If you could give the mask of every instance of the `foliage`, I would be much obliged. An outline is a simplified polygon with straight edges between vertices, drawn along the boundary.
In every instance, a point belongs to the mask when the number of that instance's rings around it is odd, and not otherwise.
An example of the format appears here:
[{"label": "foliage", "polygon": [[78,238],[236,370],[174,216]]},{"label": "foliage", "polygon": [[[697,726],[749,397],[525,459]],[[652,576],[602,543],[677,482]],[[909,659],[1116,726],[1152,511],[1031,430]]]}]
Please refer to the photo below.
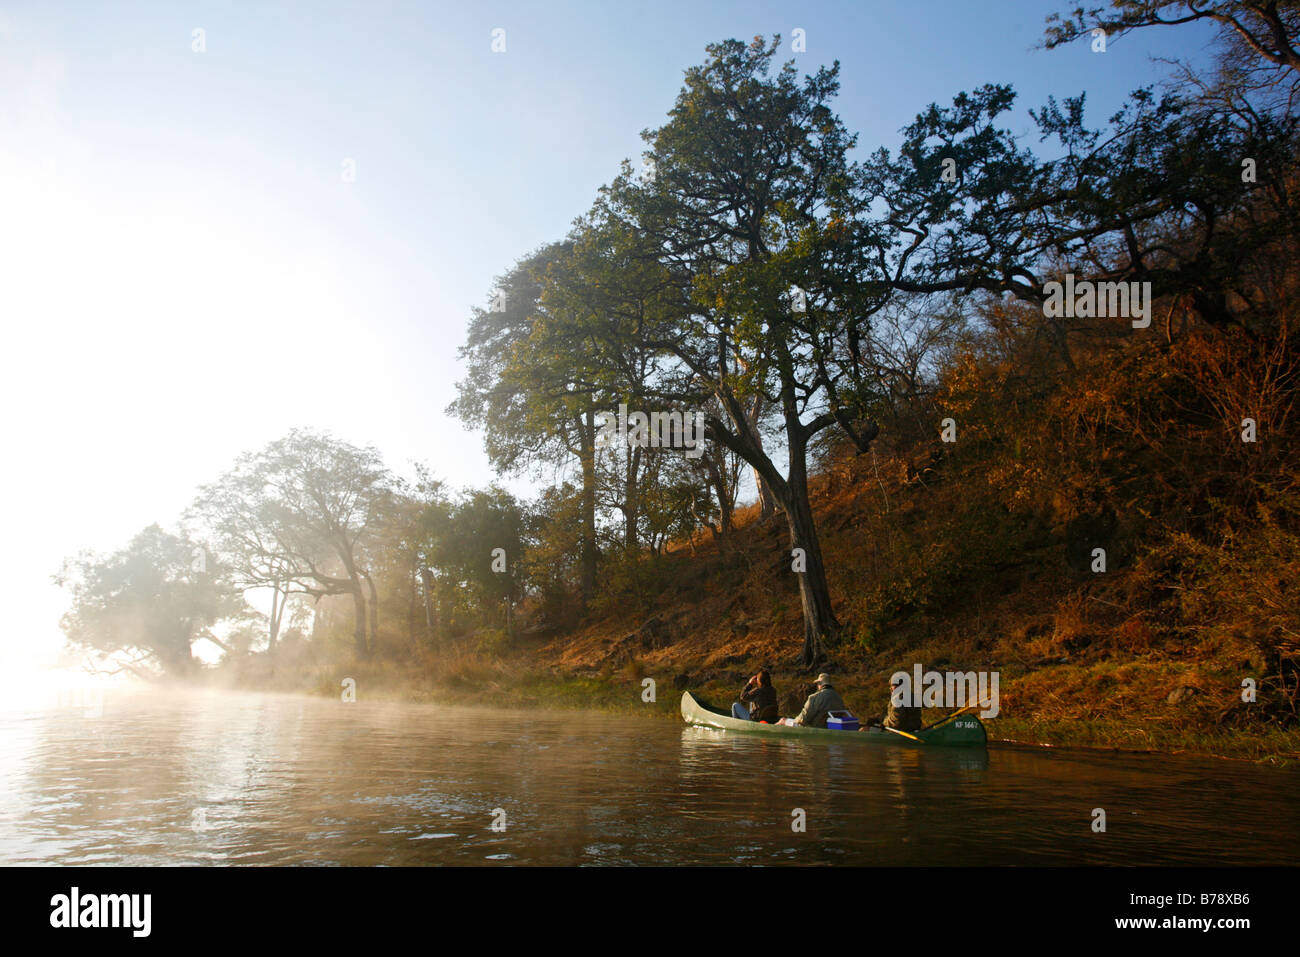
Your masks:
[{"label": "foliage", "polygon": [[[522,644],[515,614],[536,631],[575,633],[586,617],[627,634],[628,609],[649,612],[684,591],[682,566],[709,544],[714,586],[745,565],[745,582],[721,612],[743,631],[738,609],[770,599],[773,627],[784,627],[791,548],[802,548],[803,665],[818,661],[839,630],[831,593],[864,644],[881,653],[1001,595],[1022,594],[1055,623],[1046,634],[1019,620],[1002,652],[1047,659],[1091,645],[1098,654],[1233,654],[1258,664],[1279,712],[1294,705],[1297,611],[1289,586],[1297,561],[1295,410],[1299,358],[1292,343],[1300,270],[1300,89],[1294,4],[1117,2],[1049,22],[1048,47],[1085,35],[1095,21],[1118,33],[1199,19],[1221,27],[1215,70],[1176,68],[1164,90],[1140,89],[1105,123],[1089,118],[1084,94],[1052,97],[1034,111],[1031,136],[1010,126],[1015,90],[990,83],[920,110],[897,144],[852,161],[856,139],[833,112],[838,65],[806,75],[775,61],[778,42],[724,40],[690,71],[663,125],[644,133],[649,172],[636,174],[627,162],[565,237],[521,259],[499,279],[502,299],[471,316],[454,414],[483,431],[489,459],[500,472],[552,469],[553,485],[526,503],[495,487],[451,494],[425,470],[411,486],[393,479],[375,451],[300,431],[243,458],[200,496],[192,513],[237,590],[275,593],[268,645],[290,600],[315,599],[311,643],[334,641],[343,619],[331,599],[351,599],[355,653],[414,663],[463,643],[489,658]],[[132,545],[169,573],[120,557],[76,566],[70,636],[109,648],[137,644],[179,666],[216,607],[196,600],[160,533]],[[598,442],[601,418],[623,404],[636,411],[703,411],[709,447],[699,459],[672,448]],[[1063,277],[1151,285],[1147,319],[1048,316],[1045,283]],[[789,541],[761,522],[741,533],[730,520],[742,461],[784,509]],[[842,483],[863,515],[813,514],[814,485]],[[167,596],[149,621],[138,604],[149,587]],[[240,646],[256,647],[253,633],[234,629]]]},{"label": "foliage", "polygon": [[87,554],[68,561],[54,581],[70,590],[72,605],[61,622],[70,643],[106,655],[126,654],[132,671],[142,665],[176,675],[190,673],[195,667],[191,646],[202,637],[218,641],[210,629],[216,622],[241,616],[247,610],[221,568],[209,563],[202,548],[185,536],[171,534],[154,524],[138,533],[124,549],[107,556]]}]

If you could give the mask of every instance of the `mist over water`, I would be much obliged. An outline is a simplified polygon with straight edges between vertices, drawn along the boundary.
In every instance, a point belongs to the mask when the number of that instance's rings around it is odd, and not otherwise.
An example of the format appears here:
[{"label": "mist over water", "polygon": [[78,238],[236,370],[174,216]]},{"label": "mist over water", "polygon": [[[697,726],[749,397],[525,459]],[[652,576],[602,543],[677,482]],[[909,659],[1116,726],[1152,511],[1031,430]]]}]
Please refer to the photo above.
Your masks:
[{"label": "mist over water", "polygon": [[[343,865],[652,864],[1292,864],[1300,838],[1300,774],[1231,762],[992,748],[987,754],[834,743],[777,741],[684,727],[671,721],[590,713],[497,710],[236,693],[112,692],[0,712],[0,864],[281,864]],[[1090,830],[1095,807],[1107,810],[1107,833]],[[806,812],[806,833],[791,830],[796,807]]]}]

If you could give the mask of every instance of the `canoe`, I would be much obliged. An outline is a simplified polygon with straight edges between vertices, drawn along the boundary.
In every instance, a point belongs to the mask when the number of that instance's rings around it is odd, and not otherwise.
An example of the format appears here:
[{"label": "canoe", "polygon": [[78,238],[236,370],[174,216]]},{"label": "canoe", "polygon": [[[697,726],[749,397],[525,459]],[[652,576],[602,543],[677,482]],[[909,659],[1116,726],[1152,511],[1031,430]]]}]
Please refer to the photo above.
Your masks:
[{"label": "canoe", "polygon": [[688,725],[737,732],[794,738],[812,738],[878,744],[898,745],[915,748],[939,746],[944,747],[986,747],[987,739],[984,726],[977,717],[967,714],[934,728],[913,733],[924,742],[919,743],[899,734],[875,728],[864,731],[849,731],[767,724],[735,718],[729,713],[705,704],[688,691],[683,693],[681,704],[682,716]]}]

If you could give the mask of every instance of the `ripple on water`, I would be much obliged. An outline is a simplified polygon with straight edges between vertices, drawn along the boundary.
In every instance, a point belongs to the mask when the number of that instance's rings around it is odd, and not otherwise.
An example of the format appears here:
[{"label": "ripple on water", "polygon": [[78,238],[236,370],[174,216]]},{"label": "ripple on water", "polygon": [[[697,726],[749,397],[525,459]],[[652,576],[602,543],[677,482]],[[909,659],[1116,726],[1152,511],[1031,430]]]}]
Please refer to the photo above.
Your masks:
[{"label": "ripple on water", "polygon": [[[656,719],[399,705],[340,711],[332,702],[261,695],[156,696],[110,706],[94,723],[55,710],[0,732],[0,863],[422,865],[434,859],[481,865],[506,861],[530,864],[818,863],[877,864],[1293,864],[1300,841],[1300,773],[1164,757],[995,749],[975,760],[963,755],[784,741],[696,731]],[[1103,842],[1088,831],[1090,810],[1105,806],[1112,825]],[[507,809],[509,832],[487,833],[492,811]],[[791,808],[807,810],[808,833],[791,834]],[[191,831],[191,813],[205,807],[208,833]]]}]

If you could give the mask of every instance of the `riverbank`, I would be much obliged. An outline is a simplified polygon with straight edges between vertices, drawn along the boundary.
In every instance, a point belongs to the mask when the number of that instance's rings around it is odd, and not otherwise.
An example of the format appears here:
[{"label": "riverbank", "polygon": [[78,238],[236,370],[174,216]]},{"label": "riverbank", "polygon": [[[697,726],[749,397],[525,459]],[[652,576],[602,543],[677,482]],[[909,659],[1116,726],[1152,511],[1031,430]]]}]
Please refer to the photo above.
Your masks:
[{"label": "riverbank", "polygon": [[[302,695],[225,692],[111,695],[98,715],[65,706],[0,713],[0,738],[9,745],[9,786],[0,796],[0,825],[7,862],[24,866],[457,866],[708,865],[971,866],[1287,866],[1300,839],[1300,772],[1191,758],[1006,747],[989,750],[852,747],[693,732],[676,720],[587,711],[466,708],[375,702],[374,675],[357,680],[358,704]],[[1100,806],[1109,820],[1104,837],[1091,827]],[[791,828],[798,808],[807,830]]]},{"label": "riverbank", "polygon": [[[546,645],[504,654],[484,654],[463,644],[426,658],[418,669],[405,669],[389,664],[323,665],[309,672],[247,673],[234,686],[251,690],[308,693],[330,698],[353,692],[357,699],[554,710],[597,711],[613,715],[639,714],[678,722],[681,692],[686,689],[718,703],[729,703],[762,659],[735,661],[736,655],[725,656],[725,663],[632,659],[621,665],[566,671],[549,659],[555,650]],[[1040,707],[1025,712],[1023,703],[1040,696],[1041,675],[1031,674],[1001,679],[999,717],[983,719],[991,741],[1030,746],[1215,757],[1280,767],[1300,766],[1300,732],[1282,729],[1231,728],[1218,705],[1225,695],[1200,693],[1181,696],[1172,704],[1166,699],[1156,716],[1095,715],[1053,691],[1055,711]],[[823,666],[836,676],[835,685],[854,712],[865,717],[884,713],[888,675],[871,669],[870,661],[846,657]],[[808,690],[809,676],[793,667],[772,670],[784,714],[795,714]],[[927,724],[949,712],[936,708],[926,712]],[[1062,690],[1065,676],[1058,673],[1051,687]]]},{"label": "riverbank", "polygon": [[[898,671],[974,672],[999,677],[999,716],[986,721],[992,738],[1039,745],[1203,754],[1279,765],[1300,763],[1300,676],[1286,635],[1295,633],[1293,571],[1300,568],[1300,540],[1270,521],[1241,517],[1213,548],[1169,524],[1188,503],[1151,504],[1149,524],[1083,519],[1072,502],[1034,483],[1013,494],[990,478],[1021,461],[1003,448],[982,448],[914,462],[904,454],[830,456],[809,483],[838,627],[821,664],[855,713],[868,717],[886,711],[890,675]],[[337,613],[334,626],[279,650],[276,677],[261,653],[232,661],[223,679],[235,685],[336,695],[343,677],[355,677],[359,694],[413,700],[652,713],[675,718],[682,689],[727,703],[760,666],[772,670],[783,714],[798,713],[813,673],[797,665],[805,627],[786,523],[751,506],[738,510],[728,533],[669,542],[661,554],[610,552],[586,609],[527,600],[515,608],[513,634],[439,613],[439,625],[422,631],[388,614],[369,664],[353,665],[349,613]],[[1094,556],[1096,542],[1106,543],[1104,566]]]}]

